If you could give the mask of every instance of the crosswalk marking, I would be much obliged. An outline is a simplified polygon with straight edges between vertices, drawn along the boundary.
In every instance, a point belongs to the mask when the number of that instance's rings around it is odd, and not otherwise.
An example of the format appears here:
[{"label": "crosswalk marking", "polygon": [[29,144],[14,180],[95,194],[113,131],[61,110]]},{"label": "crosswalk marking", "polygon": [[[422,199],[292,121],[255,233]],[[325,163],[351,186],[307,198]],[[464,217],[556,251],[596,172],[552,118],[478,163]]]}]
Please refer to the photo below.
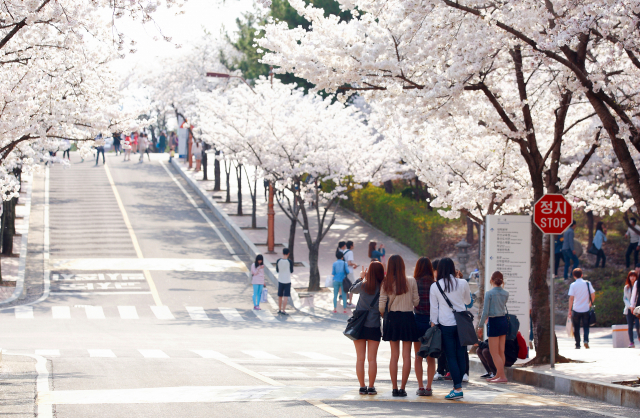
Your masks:
[{"label": "crosswalk marking", "polygon": [[120,312],[120,317],[123,319],[139,319],[135,306],[118,306],[119,314]]},{"label": "crosswalk marking", "polygon": [[323,354],[312,352],[295,352],[295,353],[314,360],[337,360],[336,358],[328,356]]},{"label": "crosswalk marking", "polygon": [[268,353],[264,351],[243,350],[242,352],[257,359],[280,359],[280,358],[272,354]]},{"label": "crosswalk marking", "polygon": [[116,356],[114,352],[112,350],[108,349],[88,349],[89,355],[90,357],[101,358],[115,358]]},{"label": "crosswalk marking", "polygon": [[266,322],[278,322],[277,320],[270,311],[266,310],[253,310],[253,312],[261,321]]},{"label": "crosswalk marking", "polygon": [[70,310],[69,306],[54,306],[50,309],[52,309],[52,317],[56,319],[70,319]]},{"label": "crosswalk marking", "polygon": [[31,306],[17,306],[14,308],[15,318],[20,319],[33,319],[33,307]]},{"label": "crosswalk marking", "polygon": [[192,320],[210,320],[205,311],[202,307],[186,307],[186,308]]},{"label": "crosswalk marking", "polygon": [[229,308],[221,307],[217,309],[220,311],[220,312],[227,320],[236,322],[243,321],[244,321],[244,318],[239,314],[235,308]]},{"label": "crosswalk marking", "polygon": [[150,307],[157,319],[166,320],[170,320],[175,319],[168,306],[152,306]]},{"label": "crosswalk marking", "polygon": [[45,356],[60,356],[60,351],[57,349],[39,349],[35,350],[35,352],[36,355]]},{"label": "crosswalk marking", "polygon": [[293,315],[289,317],[296,322],[305,323],[313,323],[313,321],[311,317],[302,315]]},{"label": "crosswalk marking", "polygon": [[87,318],[90,319],[105,319],[105,317],[103,309],[101,306],[85,306],[85,310]]},{"label": "crosswalk marking", "polygon": [[193,352],[199,355],[203,358],[208,359],[228,359],[228,357],[216,351],[212,350],[190,350]]},{"label": "crosswalk marking", "polygon": [[145,358],[169,358],[169,356],[161,350],[157,349],[138,349],[138,350],[142,355]]}]

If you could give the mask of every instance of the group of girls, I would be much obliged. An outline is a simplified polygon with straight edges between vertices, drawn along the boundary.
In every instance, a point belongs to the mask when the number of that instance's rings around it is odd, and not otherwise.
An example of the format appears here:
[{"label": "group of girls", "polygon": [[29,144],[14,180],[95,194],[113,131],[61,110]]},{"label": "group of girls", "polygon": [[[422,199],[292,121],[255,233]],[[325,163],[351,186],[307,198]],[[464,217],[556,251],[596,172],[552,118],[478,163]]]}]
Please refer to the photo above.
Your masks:
[{"label": "group of girls", "polygon": [[[356,310],[369,310],[361,338],[354,341],[357,356],[356,371],[361,395],[377,395],[374,384],[377,376],[377,353],[381,339],[389,342],[391,351],[389,370],[393,388],[392,397],[407,397],[406,386],[411,370],[411,350],[413,346],[415,357],[415,373],[418,383],[417,396],[433,396],[432,384],[436,369],[435,358],[427,357],[427,385],[423,379],[423,358],[418,355],[421,344],[418,339],[431,327],[440,326],[443,347],[453,382],[453,389],[445,398],[450,400],[463,398],[462,379],[466,369],[466,347],[460,344],[455,317],[445,298],[445,294],[455,311],[462,312],[471,302],[471,295],[467,281],[457,277],[454,261],[447,257],[432,263],[428,257],[421,257],[416,264],[413,277],[407,277],[403,258],[399,255],[391,255],[388,260],[386,267],[378,261],[372,261],[367,269],[363,270],[349,292],[360,295]],[[484,317],[488,318],[489,345],[498,371],[488,382],[505,384],[504,361],[500,362],[504,354],[504,342],[507,331],[504,326],[506,305],[508,294],[503,288],[502,274],[494,272],[491,282],[493,286],[500,289],[487,292],[488,299],[492,301],[489,308],[485,305]],[[398,362],[402,355],[402,372],[400,385],[398,385]],[[365,359],[368,360],[369,385],[365,386]],[[381,332],[381,318],[384,318]],[[377,307],[374,299],[378,299]]]}]

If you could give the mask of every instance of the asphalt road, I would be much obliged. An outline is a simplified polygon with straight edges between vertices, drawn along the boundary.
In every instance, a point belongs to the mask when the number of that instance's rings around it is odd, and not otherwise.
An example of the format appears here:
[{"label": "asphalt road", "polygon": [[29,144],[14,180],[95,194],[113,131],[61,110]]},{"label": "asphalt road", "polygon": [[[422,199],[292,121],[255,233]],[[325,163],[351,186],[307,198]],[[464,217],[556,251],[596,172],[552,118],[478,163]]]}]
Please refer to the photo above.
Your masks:
[{"label": "asphalt road", "polygon": [[[452,383],[436,381],[433,398],[416,398],[413,374],[408,386],[409,398],[392,399],[387,369],[389,350],[383,342],[379,358],[378,396],[359,396],[352,343],[341,335],[344,324],[292,312],[286,319],[274,316],[268,303],[258,317],[252,309],[252,289],[245,270],[250,260],[181,179],[177,179],[198,207],[193,206],[169,174],[174,169],[156,160],[139,164],[136,158],[126,163],[111,154],[107,158],[108,170],[89,161],[80,164],[76,154],[70,168],[54,165],[49,172],[49,222],[42,216],[33,217],[32,234],[50,234],[48,273],[51,292],[42,303],[0,311],[0,346],[7,352],[45,357],[47,374],[39,387],[37,416],[68,418],[109,417],[326,417],[493,416],[514,417],[565,416],[570,417],[637,416],[634,411],[516,384],[492,388],[475,377],[465,387],[465,400],[452,402],[443,400]],[[34,183],[34,196],[41,196],[47,180],[43,174]],[[16,395],[1,402],[7,410],[24,395]],[[5,416],[33,416],[21,410]],[[218,228],[221,236],[211,227],[205,216]],[[34,377],[27,373],[21,378],[33,381]],[[42,201],[33,207],[37,210],[46,204]]]}]

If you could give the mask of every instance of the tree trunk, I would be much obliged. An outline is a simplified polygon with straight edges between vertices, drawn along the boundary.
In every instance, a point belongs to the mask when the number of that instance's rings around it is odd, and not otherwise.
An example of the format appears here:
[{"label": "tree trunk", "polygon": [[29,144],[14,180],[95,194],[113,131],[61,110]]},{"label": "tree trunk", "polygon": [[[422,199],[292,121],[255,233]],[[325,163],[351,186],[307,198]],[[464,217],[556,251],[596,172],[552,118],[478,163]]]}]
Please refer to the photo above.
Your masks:
[{"label": "tree trunk", "polygon": [[466,233],[466,241],[471,245],[474,241],[474,223],[468,216],[466,219],[467,232]]},{"label": "tree trunk", "polygon": [[288,245],[289,253],[289,258],[293,264],[295,261],[294,251],[295,243],[295,237],[297,225],[297,219],[293,218],[295,219],[291,220],[289,231]]},{"label": "tree trunk", "polygon": [[[220,168],[220,162],[216,157],[214,160],[214,187],[213,191],[220,191],[220,183],[221,185],[220,176],[221,175]],[[220,152],[216,150],[214,155],[219,156]]]},{"label": "tree trunk", "polygon": [[237,208],[237,216],[243,216],[242,205],[242,164],[238,164],[236,168],[237,180],[238,189],[237,192],[238,203]]},{"label": "tree trunk", "polygon": [[13,238],[15,234],[15,205],[17,198],[13,198],[7,201],[3,201],[3,214],[4,222],[2,234],[2,254],[10,256],[13,252]]},{"label": "tree trunk", "polygon": [[588,211],[590,212],[586,212],[587,217],[588,237],[588,243],[586,248],[588,249],[590,248],[593,241],[594,231],[594,216],[592,211]]},{"label": "tree trunk", "polygon": [[207,148],[207,144],[203,144],[202,156],[202,160],[201,162],[203,170],[203,181],[207,181],[208,179],[208,159],[206,150]]},{"label": "tree trunk", "polygon": [[309,257],[310,271],[309,284],[308,291],[320,291],[320,276],[318,264],[319,254],[319,243],[315,244],[309,250]]},{"label": "tree trunk", "polygon": [[252,196],[251,194],[252,202],[252,221],[251,219],[252,228],[255,229],[257,228],[257,213],[256,215],[257,209],[257,179],[254,179],[254,188]]},{"label": "tree trunk", "polygon": [[392,194],[393,192],[393,184],[391,180],[387,180],[389,181],[385,181],[384,184],[385,192],[389,194]]},{"label": "tree trunk", "polygon": [[225,159],[224,163],[226,178],[226,194],[225,203],[229,203],[231,202],[230,193],[230,181],[231,163],[227,164],[227,162]]}]

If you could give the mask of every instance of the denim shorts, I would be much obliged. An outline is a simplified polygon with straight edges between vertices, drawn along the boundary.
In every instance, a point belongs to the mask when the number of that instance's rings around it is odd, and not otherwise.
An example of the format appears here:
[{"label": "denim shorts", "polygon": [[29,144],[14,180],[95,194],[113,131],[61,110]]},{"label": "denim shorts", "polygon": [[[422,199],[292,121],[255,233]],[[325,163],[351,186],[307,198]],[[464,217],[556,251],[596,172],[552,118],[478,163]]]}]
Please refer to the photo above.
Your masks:
[{"label": "denim shorts", "polygon": [[500,316],[498,317],[489,317],[488,325],[487,327],[488,333],[488,337],[497,337],[507,335],[509,330],[509,324],[506,316]]}]

